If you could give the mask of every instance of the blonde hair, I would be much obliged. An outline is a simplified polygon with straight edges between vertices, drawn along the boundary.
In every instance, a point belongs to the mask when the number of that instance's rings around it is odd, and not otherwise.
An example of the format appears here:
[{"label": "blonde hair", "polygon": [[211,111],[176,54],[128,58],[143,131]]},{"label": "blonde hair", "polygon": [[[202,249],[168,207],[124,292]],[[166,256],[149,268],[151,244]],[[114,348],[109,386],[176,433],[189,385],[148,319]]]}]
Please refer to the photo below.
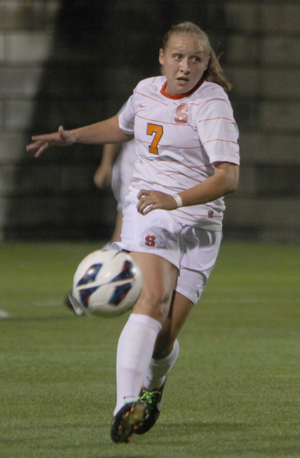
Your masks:
[{"label": "blonde hair", "polygon": [[203,74],[203,77],[206,81],[215,83],[219,85],[227,92],[231,90],[232,85],[229,81],[224,74],[219,62],[219,58],[216,56],[215,52],[212,47],[209,39],[207,35],[200,27],[195,24],[191,22],[183,22],[179,24],[172,26],[166,34],[163,39],[163,50],[165,51],[166,47],[167,47],[171,37],[176,34],[189,34],[199,39],[203,44],[209,57],[208,67]]}]

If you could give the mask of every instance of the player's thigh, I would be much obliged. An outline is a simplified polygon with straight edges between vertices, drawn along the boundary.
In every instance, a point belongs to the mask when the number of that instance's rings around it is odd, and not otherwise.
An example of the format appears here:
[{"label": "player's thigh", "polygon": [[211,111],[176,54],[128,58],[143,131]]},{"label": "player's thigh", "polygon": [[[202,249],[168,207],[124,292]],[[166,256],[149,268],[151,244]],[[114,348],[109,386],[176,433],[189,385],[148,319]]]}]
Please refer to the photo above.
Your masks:
[{"label": "player's thigh", "polygon": [[178,273],[178,269],[171,263],[167,260],[155,254],[139,252],[131,252],[130,255],[137,263],[141,271],[143,280],[141,294],[133,309],[134,313],[146,314],[162,322],[164,321],[168,313],[172,298],[173,292],[175,286]]}]

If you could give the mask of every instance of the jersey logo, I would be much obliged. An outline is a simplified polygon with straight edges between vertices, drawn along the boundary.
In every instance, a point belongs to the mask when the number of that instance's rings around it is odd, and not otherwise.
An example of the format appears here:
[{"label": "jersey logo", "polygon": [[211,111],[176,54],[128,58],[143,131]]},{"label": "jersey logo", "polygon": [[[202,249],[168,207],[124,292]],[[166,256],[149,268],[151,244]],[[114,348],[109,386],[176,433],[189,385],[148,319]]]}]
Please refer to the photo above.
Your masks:
[{"label": "jersey logo", "polygon": [[175,122],[178,124],[186,124],[188,120],[188,105],[186,105],[182,104],[184,105],[179,105],[176,110],[176,113],[177,117],[175,117]]},{"label": "jersey logo", "polygon": [[151,135],[155,134],[154,135],[152,142],[149,146],[149,153],[158,155],[158,144],[163,134],[163,126],[149,123],[147,125],[147,135],[153,136]]},{"label": "jersey logo", "polygon": [[152,247],[156,246],[155,245],[155,243],[156,237],[152,235],[149,235],[145,237],[145,245]]}]

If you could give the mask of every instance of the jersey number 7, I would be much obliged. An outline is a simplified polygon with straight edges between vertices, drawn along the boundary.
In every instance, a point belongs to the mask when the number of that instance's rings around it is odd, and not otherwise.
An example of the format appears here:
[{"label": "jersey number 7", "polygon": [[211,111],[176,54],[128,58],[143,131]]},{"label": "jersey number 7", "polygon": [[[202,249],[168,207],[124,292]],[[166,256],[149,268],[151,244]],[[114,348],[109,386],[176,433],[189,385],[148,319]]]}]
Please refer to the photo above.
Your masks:
[{"label": "jersey number 7", "polygon": [[148,123],[147,128],[147,135],[154,135],[152,142],[149,146],[149,152],[153,154],[157,154],[158,156],[158,149],[157,147],[160,140],[163,134],[163,126],[159,125],[153,124]]}]

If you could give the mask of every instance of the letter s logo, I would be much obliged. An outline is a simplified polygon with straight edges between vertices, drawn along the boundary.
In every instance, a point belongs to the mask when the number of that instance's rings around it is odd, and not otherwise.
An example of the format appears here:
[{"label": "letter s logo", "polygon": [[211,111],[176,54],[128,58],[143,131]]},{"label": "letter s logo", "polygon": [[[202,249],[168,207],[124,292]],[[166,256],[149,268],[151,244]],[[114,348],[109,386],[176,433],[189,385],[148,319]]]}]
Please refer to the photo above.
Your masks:
[{"label": "letter s logo", "polygon": [[177,107],[176,114],[179,117],[175,117],[175,122],[178,124],[186,124],[188,120],[188,105],[180,105]]},{"label": "letter s logo", "polygon": [[155,245],[155,241],[156,237],[154,236],[149,235],[145,237],[145,243],[147,246],[154,247]]}]

